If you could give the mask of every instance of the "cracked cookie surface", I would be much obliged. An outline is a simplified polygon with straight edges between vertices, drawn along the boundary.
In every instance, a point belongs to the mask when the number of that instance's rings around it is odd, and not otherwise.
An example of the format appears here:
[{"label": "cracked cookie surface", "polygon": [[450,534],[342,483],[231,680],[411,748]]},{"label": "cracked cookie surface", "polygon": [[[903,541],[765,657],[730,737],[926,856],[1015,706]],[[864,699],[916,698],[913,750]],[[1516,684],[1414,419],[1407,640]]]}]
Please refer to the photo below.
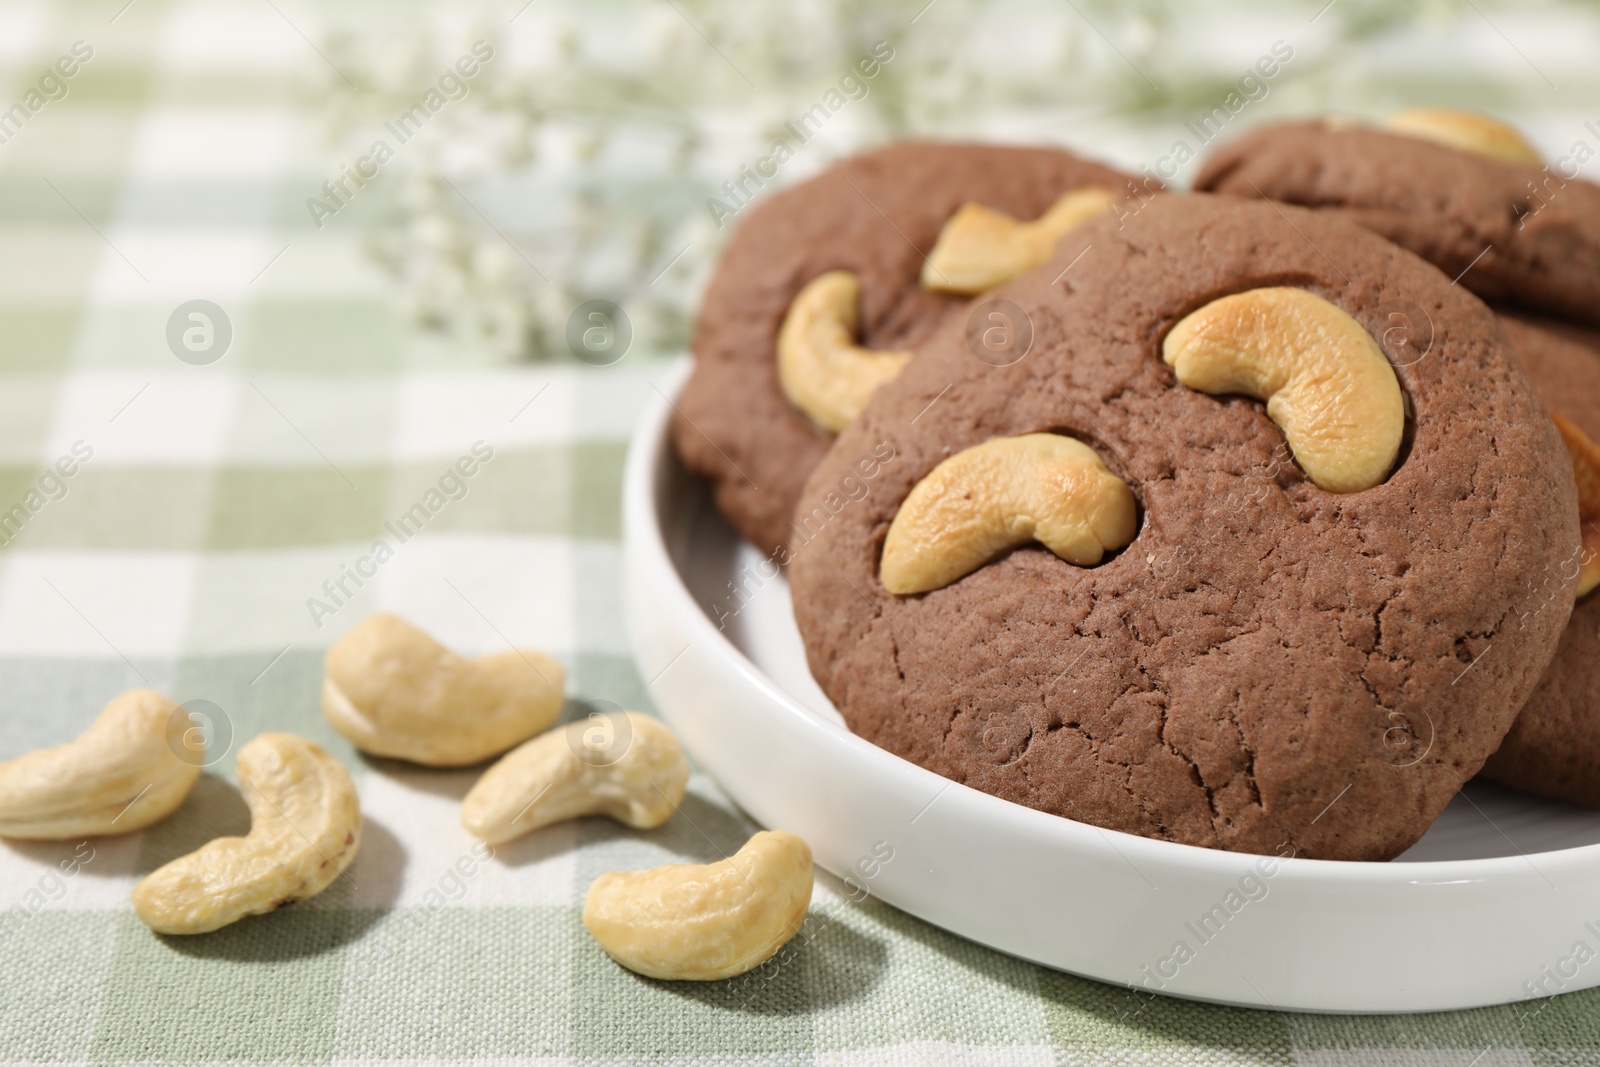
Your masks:
[{"label": "cracked cookie surface", "polygon": [[[1600,594],[1597,590],[1574,606],[1552,662],[1497,752],[1485,763],[1484,777],[1530,792],[1600,808]],[[1600,333],[1565,324],[1502,312],[1501,322],[1529,376],[1552,412],[1570,420],[1592,440],[1600,440]],[[1529,576],[1529,583],[1542,599],[1536,609],[1557,605],[1580,561],[1567,558],[1554,572]]]},{"label": "cracked cookie surface", "polygon": [[[1206,847],[1351,860],[1389,859],[1413,843],[1498,744],[1552,655],[1567,613],[1558,603],[1530,615],[1529,577],[1569,556],[1578,542],[1576,495],[1566,451],[1488,308],[1417,257],[1353,225],[1303,210],[1222,197],[1158,197],[1124,225],[1099,219],[1068,235],[1045,268],[993,291],[1031,318],[1034,347],[1019,363],[998,368],[973,357],[957,324],[940,329],[898,379],[881,390],[815,471],[797,512],[805,515],[859,458],[887,441],[896,454],[863,497],[836,510],[790,565],[795,612],[813,674],[856,733],[939,774],[1021,804],[1113,829]],[[1259,402],[1185,389],[1161,360],[1162,339],[1178,320],[1209,301],[1250,288],[1297,285],[1341,308],[1381,340],[1394,302],[1425,309],[1435,325],[1432,345],[1420,360],[1391,358],[1410,411],[1400,459],[1382,485],[1338,495],[1310,483]],[[919,596],[891,596],[876,577],[884,534],[910,489],[946,456],[998,436],[1061,432],[1087,442],[1138,497],[1141,523],[1133,543],[1095,567],[1075,567],[1037,545],[1021,547],[945,587]],[[1094,269],[1057,275],[1081,252]]]},{"label": "cracked cookie surface", "polygon": [[776,357],[779,332],[791,303],[805,286],[828,271],[845,270],[859,276],[861,345],[874,350],[913,349],[946,319],[967,305],[967,297],[925,289],[918,281],[943,225],[964,204],[972,200],[1020,219],[1035,219],[1069,189],[1099,186],[1120,197],[1132,195],[1130,176],[1059,150],[978,144],[905,142],[854,157],[793,188],[765,195],[740,221],[704,296],[693,339],[694,369],[677,402],[671,433],[675,448],[687,467],[710,480],[718,508],[742,535],[768,554],[794,536],[790,523],[801,487],[833,439],[790,402],[780,385]]},{"label": "cracked cookie surface", "polygon": [[1330,127],[1318,121],[1262,126],[1222,145],[1204,161],[1194,189],[1308,206],[1359,224],[1415,252],[1485,299],[1504,300],[1600,326],[1600,185],[1556,173],[1557,166],[1500,160],[1420,139],[1363,127]]}]

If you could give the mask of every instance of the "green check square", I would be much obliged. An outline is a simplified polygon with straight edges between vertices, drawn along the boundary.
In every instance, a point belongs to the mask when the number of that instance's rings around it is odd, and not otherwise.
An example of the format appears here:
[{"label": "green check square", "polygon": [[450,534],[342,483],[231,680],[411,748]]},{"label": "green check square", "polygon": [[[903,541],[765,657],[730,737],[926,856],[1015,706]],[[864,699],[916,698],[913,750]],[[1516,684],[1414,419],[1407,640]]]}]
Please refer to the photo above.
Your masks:
[{"label": "green check square", "polygon": [[328,1062],[334,1045],[343,969],[342,948],[362,930],[361,913],[291,906],[265,915],[251,917],[209,934],[184,937],[156,935],[129,912],[119,915],[114,954],[107,972],[100,1024],[90,1054],[95,1060],[200,1063],[218,1061],[308,1064]]},{"label": "green check square", "polygon": [[1167,1049],[1191,1050],[1193,1061],[1202,1061],[1214,1050],[1250,1050],[1251,1063],[1292,1064],[1293,1017],[1271,1012],[1224,1007],[1153,994],[1039,967],[1037,971],[1037,994],[1042,1000],[1052,1043],[1088,1057],[1095,1049],[1118,1048],[1153,1055]]},{"label": "green check square", "polygon": [[389,472],[384,468],[341,465],[339,472],[325,467],[289,469],[231,467],[216,473],[205,546],[216,551],[287,548],[345,542],[365,542],[380,533],[384,518]]},{"label": "green check square", "polygon": [[[409,462],[393,469],[386,518],[396,522],[420,503],[427,511],[427,501],[445,501],[438,511],[404,529],[424,525],[427,533],[458,532],[559,536],[569,532],[571,523],[570,500],[571,467],[569,449],[558,447],[496,448],[491,459],[478,465],[472,478],[459,478],[458,455],[445,455],[424,461]],[[453,484],[461,487],[453,490],[460,498],[450,499]]]},{"label": "green check square", "polygon": [[[6,976],[4,996],[0,996],[0,1054],[9,1062],[58,1062],[83,1060],[93,1040],[96,1021],[109,990],[108,959],[121,920],[117,914],[53,908],[48,896],[58,893],[56,881],[42,888],[36,883],[6,886],[6,911],[0,912],[0,973]],[[94,877],[87,866],[74,874],[74,880]],[[45,896],[43,903],[29,893],[36,890]],[[66,893],[73,890],[72,880],[65,880]]]},{"label": "green check square", "polygon": [[573,669],[571,689],[577,699],[605,701],[627,710],[638,710],[655,714],[657,709],[630,656],[578,651]]},{"label": "green check square", "polygon": [[200,549],[206,535],[212,488],[211,472],[189,468],[138,467],[96,468],[92,461],[67,482],[67,496],[45,508],[30,522],[21,542],[33,549],[124,551],[180,551]]},{"label": "green check square", "polygon": [[586,442],[574,444],[571,457],[572,525],[570,535],[577,538],[620,540],[621,522],[621,483],[626,454],[626,444],[622,442]]},{"label": "green check square", "polygon": [[[482,907],[410,903],[382,915],[347,953],[337,1049],[339,1057],[355,1060],[461,1060],[559,1055],[571,1039],[573,987],[568,980],[576,911],[567,907]],[[417,858],[416,862],[449,868],[449,858]],[[478,877],[494,877],[493,861]]]},{"label": "green check square", "polygon": [[283,297],[263,299],[253,305],[248,323],[240,327],[238,360],[243,371],[266,370],[276,373],[344,374],[401,370],[407,364],[408,339],[392,306],[387,301],[359,298],[335,301]]},{"label": "green check square", "polygon": [[[35,306],[0,306],[0,337],[4,337],[4,357],[0,367],[8,375],[42,371],[59,371],[71,363],[73,346],[83,311],[77,304],[60,303]],[[20,396],[12,393],[13,385],[8,385],[0,405],[7,421],[19,414]],[[50,414],[50,405],[46,403],[31,418],[38,419]],[[5,182],[0,182],[0,205],[6,202]],[[8,425],[5,431],[8,445],[15,431]]]},{"label": "green check square", "polygon": [[224,654],[184,657],[176,667],[173,698],[180,701],[207,701],[212,707],[201,706],[208,714],[223,718],[215,729],[215,743],[208,737],[207,765],[212,771],[231,778],[238,748],[263,732],[286,730],[324,747],[357,778],[363,763],[353,747],[332,729],[321,712],[320,697],[323,670],[322,649],[292,647],[281,654]]}]

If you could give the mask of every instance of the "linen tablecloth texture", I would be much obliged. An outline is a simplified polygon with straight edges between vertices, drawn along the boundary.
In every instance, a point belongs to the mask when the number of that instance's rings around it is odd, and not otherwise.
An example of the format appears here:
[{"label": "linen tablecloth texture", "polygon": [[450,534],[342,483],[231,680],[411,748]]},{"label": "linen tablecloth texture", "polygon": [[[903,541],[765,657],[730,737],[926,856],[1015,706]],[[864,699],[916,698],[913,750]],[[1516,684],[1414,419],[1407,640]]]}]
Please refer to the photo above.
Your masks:
[{"label": "linen tablecloth texture", "polygon": [[[660,984],[615,966],[580,926],[582,896],[597,873],[731,854],[755,828],[699,774],[679,815],[648,834],[592,819],[549,828],[480,860],[458,822],[458,803],[478,771],[432,771],[360,756],[325,724],[317,705],[323,651],[336,636],[372,610],[395,610],[467,653],[527,644],[557,654],[569,668],[569,718],[594,705],[654,709],[629,657],[620,602],[619,483],[626,442],[640,411],[678,364],[696,289],[724,237],[702,200],[768,142],[754,133],[714,134],[721,116],[765,100],[738,81],[761,67],[727,34],[700,32],[730,8],[660,3],[485,5],[482,23],[500,27],[500,69],[560,68],[577,53],[634,63],[559,36],[593,16],[624,40],[640,19],[727,85],[714,110],[662,120],[718,141],[674,198],[633,282],[633,349],[614,366],[587,366],[561,351],[517,361],[487,342],[415,327],[397,301],[408,257],[429,235],[382,229],[383,174],[319,221],[305,203],[353,155],[331,147],[320,119],[348,68],[315,6],[252,0],[231,6],[107,0],[73,5],[9,3],[0,12],[0,107],[23,101],[23,116],[0,120],[0,744],[0,759],[73,738],[117,691],[145,684],[210,712],[215,763],[175,817],[144,833],[80,843],[0,845],[0,1062],[446,1063],[450,1062],[852,1064],[1309,1062],[1479,1064],[1590,1062],[1600,1055],[1600,992],[1425,1017],[1317,1017],[1157,1000],[1021,962],[946,934],[873,899],[851,904],[824,874],[795,959],[758,983]],[[238,745],[267,729],[291,730],[324,744],[355,777],[366,819],[362,851],[345,876],[314,900],[198,938],[158,938],[134,918],[128,892],[140,876],[218,834],[244,832],[249,819],[232,777]],[[973,7],[927,11],[896,47],[903,74],[782,178],[789,181],[860,143],[922,125],[962,134],[990,130],[948,93],[942,119],[906,119],[907,79],[935,48],[980,47],[960,32]],[[540,258],[564,224],[539,197],[498,197],[481,184],[459,190],[489,247],[503,243],[562,295],[606,256]],[[1145,73],[1173,68],[1110,4],[1050,13],[1134,109]],[[534,169],[587,168],[594,204],[637,177],[645,201],[677,172],[644,146],[597,170],[593,146],[561,142],[552,130]],[[1521,58],[1480,25],[1474,34],[1500,84],[1540,85]],[[1121,142],[1120,160],[1154,159],[1183,125],[1145,123]],[[1592,85],[1593,18],[1570,16],[1581,54],[1548,72]],[[995,136],[1063,135],[1015,95],[1018,120],[993,122]],[[173,312],[195,298],[214,302],[232,332],[222,358],[206,362],[224,327]],[[558,42],[511,62],[511,22]],[[478,441],[493,456],[464,480],[447,473]],[[1312,26],[1318,3],[1285,18],[1317,39],[1344,11]],[[382,231],[403,235],[386,271],[368,247]],[[421,7],[368,12],[418,28],[435,12]],[[813,9],[830,26],[869,16],[844,3]],[[772,114],[822,95],[828,79],[801,84]],[[545,295],[548,332],[557,336],[572,305]],[[54,64],[81,40],[91,52],[67,77]],[[1112,130],[1114,117],[1084,110],[1078,130]],[[648,106],[621,97],[602,103],[629,121]],[[1267,6],[1254,12],[1263,49],[1277,34]],[[453,310],[450,289],[415,298]],[[1444,5],[1451,28],[1478,17]],[[491,290],[483,306],[517,309]],[[362,563],[380,539],[392,552]]]}]

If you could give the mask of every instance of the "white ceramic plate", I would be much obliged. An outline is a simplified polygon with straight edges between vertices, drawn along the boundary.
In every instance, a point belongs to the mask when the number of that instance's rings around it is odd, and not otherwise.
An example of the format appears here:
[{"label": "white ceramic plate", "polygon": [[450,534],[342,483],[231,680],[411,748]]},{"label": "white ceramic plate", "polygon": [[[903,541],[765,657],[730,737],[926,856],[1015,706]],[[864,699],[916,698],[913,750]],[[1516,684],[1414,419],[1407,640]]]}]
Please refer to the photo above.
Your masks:
[{"label": "white ceramic plate", "polygon": [[1412,1012],[1503,1003],[1600,985],[1600,861],[1600,814],[1476,784],[1455,800],[1422,840],[1397,861],[1384,864],[1265,858],[1160,842],[1097,828],[1012,804],[934,775],[851,734],[809,675],[783,578],[716,516],[703,486],[679,466],[665,435],[675,378],[638,428],[626,466],[624,512],[630,629],[639,668],[664,713],[703,768],[755,821],[792,830],[810,842],[819,865],[915,916],[1000,951],[1137,990],[1256,1007],[1336,1012]]}]

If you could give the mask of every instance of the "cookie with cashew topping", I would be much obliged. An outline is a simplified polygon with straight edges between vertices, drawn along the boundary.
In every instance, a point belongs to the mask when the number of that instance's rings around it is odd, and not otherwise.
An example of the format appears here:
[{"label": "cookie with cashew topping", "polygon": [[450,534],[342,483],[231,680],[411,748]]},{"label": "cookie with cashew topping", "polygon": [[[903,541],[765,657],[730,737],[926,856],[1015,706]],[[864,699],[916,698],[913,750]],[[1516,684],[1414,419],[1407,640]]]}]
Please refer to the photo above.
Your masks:
[{"label": "cookie with cashew topping", "polygon": [[1413,251],[1486,299],[1509,301],[1542,312],[1600,326],[1600,185],[1580,177],[1572,156],[1544,163],[1518,131],[1488,116],[1429,107],[1396,114],[1383,127],[1331,120],[1260,126],[1220,146],[1203,163],[1194,189],[1303,205],[1363,226]]},{"label": "cookie with cashew topping", "polygon": [[0,837],[34,840],[66,840],[89,836],[128,833],[147,828],[172,814],[189,795],[201,772],[204,748],[193,743],[195,723],[184,709],[166,697],[147,688],[124,692],[107,703],[89,729],[71,742],[25,755],[0,765]]},{"label": "cookie with cashew topping", "polygon": [[559,661],[532,649],[506,650],[471,659],[458,655],[406,621],[381,612],[367,618],[336,641],[327,651],[321,701],[326,719],[342,735],[363,752],[434,766],[465,766],[493,757],[550,726],[559,715],[563,701],[564,671]]},{"label": "cookie with cashew topping", "polygon": [[[623,712],[601,727],[585,721],[573,722],[540,735],[507,754],[481,777],[462,802],[461,825],[477,838],[498,845],[542,827],[584,815],[606,815],[634,829],[651,829],[667,821],[682,801],[691,771],[675,734],[657,718],[636,712]],[[615,737],[619,724],[628,736]],[[592,740],[590,733],[605,735]]]},{"label": "cookie with cashew topping", "polygon": [[[1600,808],[1600,590],[1600,443],[1600,332],[1501,310],[1500,320],[1524,367],[1550,409],[1568,449],[1578,490],[1582,542],[1578,550],[1553,571],[1527,575],[1527,584],[1542,596],[1542,603],[1524,610],[1562,611],[1573,592],[1579,597],[1561,636],[1555,656],[1500,747],[1485,766],[1482,776],[1522,790]],[[1569,585],[1576,574],[1576,591]]]},{"label": "cookie with cashew topping", "polygon": [[1212,394],[1240,393],[1265,402],[1265,412],[1282,430],[1290,450],[1313,484],[1335,493],[1357,492],[1381,483],[1397,457],[1405,426],[1404,405],[1395,373],[1375,339],[1357,321],[1330,302],[1296,287],[1274,286],[1247,290],[1210,302],[1178,322],[1162,342],[1163,357],[1183,385]]},{"label": "cookie with cashew topping", "polygon": [[345,769],[318,745],[289,733],[263,733],[241,748],[237,758],[238,783],[251,812],[251,830],[245,837],[220,837],[148,874],[132,891],[135,913],[151,929],[161,934],[184,935],[208,933],[246,917],[271,911],[323,891],[346,870],[359,849],[361,820],[355,787]]},{"label": "cookie with cashew topping", "polygon": [[1038,219],[1023,221],[974,201],[964,204],[945,225],[922,270],[922,284],[929,289],[971,296],[993,288],[1046,262],[1060,238],[1082,222],[1115,209],[1120,199],[1101,187],[1089,187],[1067,191]]},{"label": "cookie with cashew topping", "polygon": [[909,351],[869,350],[854,343],[858,327],[860,288],[856,275],[847,271],[828,271],[806,285],[791,304],[779,333],[777,352],[780,383],[787,397],[821,429],[835,434],[853,421],[877,387],[896,376],[913,354]]},{"label": "cookie with cashew topping", "polygon": [[1431,107],[1415,107],[1401,110],[1388,118],[1384,127],[1392,132],[1435,142],[1487,157],[1537,165],[1544,162],[1538,152],[1516,128],[1485,115],[1445,108]]},{"label": "cookie with cashew topping", "polygon": [[[1157,191],[1135,178],[1056,149],[959,143],[905,142],[851,158],[792,188],[763,193],[744,211],[705,294],[692,341],[694,369],[677,402],[671,438],[686,467],[710,481],[717,507],[740,534],[768,554],[794,539],[794,506],[807,475],[828,448],[835,433],[851,422],[877,386],[894,375],[922,341],[947,319],[964,317],[972,287],[1035,265],[1064,228],[1124,201],[1145,202]],[[939,289],[923,283],[930,259],[948,276],[926,275]]]},{"label": "cookie with cashew topping", "polygon": [[742,974],[768,960],[801,929],[813,889],[812,853],[804,841],[786,830],[757,832],[734,856],[708,865],[671,865],[635,872],[602,874],[592,883],[585,900],[583,919],[586,929],[615,961],[638,974],[662,980],[712,981]]},{"label": "cookie with cashew topping", "polygon": [[1107,551],[1124,547],[1135,535],[1135,501],[1125,482],[1110,473],[1092,449],[1073,438],[1052,434],[1030,434],[991,440],[964,450],[939,464],[913,489],[891,523],[885,541],[879,576],[885,588],[896,594],[920,593],[944,587],[1016,546],[1035,540],[1066,561],[1085,566],[1099,563]]},{"label": "cookie with cashew topping", "polygon": [[[1406,850],[1494,751],[1555,650],[1567,613],[1558,596],[1546,608],[1528,576],[1556,570],[1579,549],[1577,496],[1568,453],[1490,310],[1433,266],[1355,225],[1302,209],[1228,197],[1166,195],[1129,220],[1093,219],[1066,236],[1047,265],[994,291],[1032,320],[1033,350],[1007,367],[971,360],[959,324],[947,324],[874,399],[815,471],[800,508],[811,507],[865,443],[886,440],[898,456],[865,498],[840,511],[789,568],[790,592],[812,673],[854,733],[934,772],[1017,803],[1103,827],[1198,846],[1329,859],[1384,860]],[[975,449],[1036,434],[1080,441],[1137,503],[1131,542],[1099,558],[1067,559],[1034,538],[982,539],[984,562],[922,592],[903,592],[885,575],[896,528],[940,466]],[[996,524],[986,480],[944,480],[942,530],[1025,528],[1040,518],[1040,501],[1008,503]],[[1401,300],[1428,310],[1436,329],[1426,358],[1384,350],[1387,309]],[[1051,279],[1091,244],[1098,269],[1061,286]]]}]

